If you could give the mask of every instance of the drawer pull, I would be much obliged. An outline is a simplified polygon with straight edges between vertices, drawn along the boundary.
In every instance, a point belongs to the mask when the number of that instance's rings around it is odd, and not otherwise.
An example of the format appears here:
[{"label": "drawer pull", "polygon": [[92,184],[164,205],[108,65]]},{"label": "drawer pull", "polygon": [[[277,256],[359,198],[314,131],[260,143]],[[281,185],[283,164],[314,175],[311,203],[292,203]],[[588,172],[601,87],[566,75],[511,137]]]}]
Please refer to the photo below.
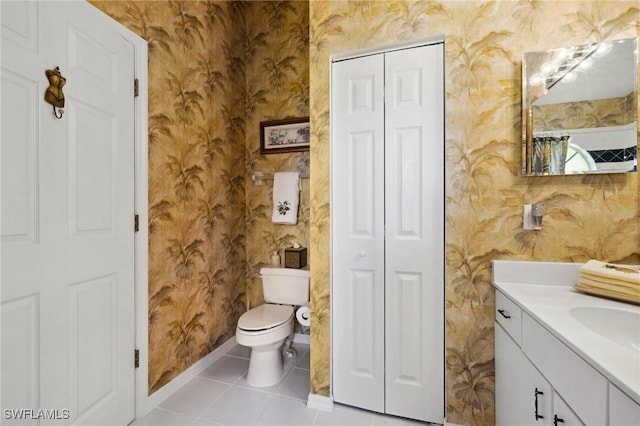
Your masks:
[{"label": "drawer pull", "polygon": [[501,309],[496,310],[506,319],[510,319],[511,317],[510,315],[505,313],[505,310]]},{"label": "drawer pull", "polygon": [[564,421],[563,419],[558,417],[557,414],[554,414],[554,418],[553,422],[554,426],[558,426],[558,423],[564,423]]},{"label": "drawer pull", "polygon": [[538,413],[538,395],[543,395],[543,392],[538,390],[536,386],[534,393],[535,401],[535,420],[543,419],[545,417]]}]

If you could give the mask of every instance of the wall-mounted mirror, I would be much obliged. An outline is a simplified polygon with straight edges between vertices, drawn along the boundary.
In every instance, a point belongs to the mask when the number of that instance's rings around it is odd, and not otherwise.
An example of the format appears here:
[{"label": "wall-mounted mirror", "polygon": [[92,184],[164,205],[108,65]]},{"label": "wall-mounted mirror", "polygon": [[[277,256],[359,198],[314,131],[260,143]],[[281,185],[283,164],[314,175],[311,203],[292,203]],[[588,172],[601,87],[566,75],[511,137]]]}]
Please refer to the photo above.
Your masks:
[{"label": "wall-mounted mirror", "polygon": [[637,38],[631,38],[523,54],[523,175],[528,176],[597,173],[623,173],[637,171],[638,130],[637,121]]}]

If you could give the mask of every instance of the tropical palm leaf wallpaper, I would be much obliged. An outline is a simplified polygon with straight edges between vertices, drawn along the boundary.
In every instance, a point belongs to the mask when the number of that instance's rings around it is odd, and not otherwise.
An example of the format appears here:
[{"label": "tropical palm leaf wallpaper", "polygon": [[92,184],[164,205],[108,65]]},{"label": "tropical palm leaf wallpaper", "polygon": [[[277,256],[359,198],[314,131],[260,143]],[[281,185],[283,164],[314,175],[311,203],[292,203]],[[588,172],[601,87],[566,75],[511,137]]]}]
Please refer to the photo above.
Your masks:
[{"label": "tropical palm leaf wallpaper", "polygon": [[271,224],[271,185],[256,187],[251,183],[250,174],[256,171],[267,173],[283,170],[296,170],[308,176],[309,153],[259,155],[259,121],[309,115],[308,2],[150,1],[92,1],[96,6],[147,40],[149,46],[149,391],[153,393],[186,368],[234,335],[238,318],[248,307],[262,302],[262,292],[257,274],[260,267],[269,263],[271,251],[280,251],[296,242],[308,247],[309,235],[309,181],[304,179],[297,226]]},{"label": "tropical palm leaf wallpaper", "polygon": [[309,23],[309,2],[266,1],[249,3],[251,8],[246,25],[247,55],[246,117],[247,141],[246,167],[247,171],[246,223],[247,235],[252,237],[247,241],[247,284],[250,307],[263,303],[261,283],[258,274],[260,267],[270,265],[270,255],[276,250],[284,264],[284,249],[296,243],[308,248],[309,240],[309,178],[301,179],[302,187],[298,212],[298,223],[294,225],[281,225],[270,222],[273,205],[271,180],[262,187],[251,184],[251,173],[261,172],[268,176],[279,171],[298,171],[302,176],[309,177],[309,152],[260,155],[260,122],[293,117],[305,117],[309,115],[309,55],[308,45]]},{"label": "tropical palm leaf wallpaper", "polygon": [[[449,422],[472,425],[494,424],[493,320],[494,298],[491,283],[491,259],[517,259],[581,262],[591,258],[632,263],[640,263],[639,184],[637,174],[524,178],[520,176],[521,94],[520,61],[523,52],[639,35],[640,9],[636,1],[428,1],[420,0],[308,1],[92,1],[92,3],[146,39],[149,44],[149,205],[150,257],[149,261],[150,387],[151,393],[232,335],[239,315],[262,300],[255,272],[269,261],[271,252],[296,242],[310,247],[312,320],[311,339],[311,392],[328,396],[330,388],[329,179],[329,54],[444,34],[446,42],[446,240],[446,367],[447,415]],[[269,186],[253,186],[251,173],[296,170],[306,174],[310,167],[311,180],[303,180],[299,225],[287,227],[270,223],[271,196]],[[259,155],[259,121],[307,115],[311,117],[311,153]],[[522,204],[544,202],[546,213],[542,232],[521,230]]]},{"label": "tropical palm leaf wallpaper", "polygon": [[[582,262],[592,258],[640,264],[640,243],[639,186],[637,174],[523,178],[519,175],[521,160],[521,59],[523,53],[610,39],[636,37],[640,28],[640,7],[637,1],[314,1],[310,1],[311,154],[311,269],[312,275],[311,392],[328,395],[330,387],[329,210],[330,201],[329,186],[329,67],[331,54],[445,34],[446,137],[446,409],[448,422],[470,425],[494,425],[493,317],[494,293],[491,284],[491,259],[507,259]],[[544,202],[546,212],[542,232],[522,230],[522,204]]]},{"label": "tropical palm leaf wallpaper", "polygon": [[626,97],[598,100],[536,106],[532,106],[533,128],[537,130],[555,130],[617,126],[629,124],[637,120],[636,115],[636,106],[635,94],[631,93]]}]

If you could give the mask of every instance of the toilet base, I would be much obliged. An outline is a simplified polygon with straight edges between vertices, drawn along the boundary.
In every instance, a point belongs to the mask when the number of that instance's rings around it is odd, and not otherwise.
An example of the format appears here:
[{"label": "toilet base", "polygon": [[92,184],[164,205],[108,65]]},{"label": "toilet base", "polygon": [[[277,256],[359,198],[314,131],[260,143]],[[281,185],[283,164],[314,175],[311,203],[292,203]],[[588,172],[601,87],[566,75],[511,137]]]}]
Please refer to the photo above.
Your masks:
[{"label": "toilet base", "polygon": [[283,377],[283,360],[281,350],[284,340],[268,345],[252,348],[247,376],[247,383],[252,386],[259,387],[265,387],[274,385],[281,381]]}]

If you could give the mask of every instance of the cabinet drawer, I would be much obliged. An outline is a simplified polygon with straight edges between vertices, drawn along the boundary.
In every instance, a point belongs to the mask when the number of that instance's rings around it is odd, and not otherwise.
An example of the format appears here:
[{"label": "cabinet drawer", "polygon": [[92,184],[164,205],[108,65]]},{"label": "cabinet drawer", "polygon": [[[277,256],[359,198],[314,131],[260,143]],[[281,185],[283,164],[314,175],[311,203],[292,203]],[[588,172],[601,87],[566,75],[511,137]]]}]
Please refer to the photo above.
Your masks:
[{"label": "cabinet drawer", "polygon": [[521,345],[521,325],[522,311],[517,305],[499,291],[496,289],[495,296],[495,302],[496,308],[495,315],[495,319],[514,340],[519,345]]},{"label": "cabinet drawer", "polygon": [[579,356],[549,332],[535,320],[525,313],[522,318],[522,349],[527,356],[550,382],[552,386],[575,412],[586,425],[605,425],[607,418],[606,412],[607,390],[607,380]]}]

